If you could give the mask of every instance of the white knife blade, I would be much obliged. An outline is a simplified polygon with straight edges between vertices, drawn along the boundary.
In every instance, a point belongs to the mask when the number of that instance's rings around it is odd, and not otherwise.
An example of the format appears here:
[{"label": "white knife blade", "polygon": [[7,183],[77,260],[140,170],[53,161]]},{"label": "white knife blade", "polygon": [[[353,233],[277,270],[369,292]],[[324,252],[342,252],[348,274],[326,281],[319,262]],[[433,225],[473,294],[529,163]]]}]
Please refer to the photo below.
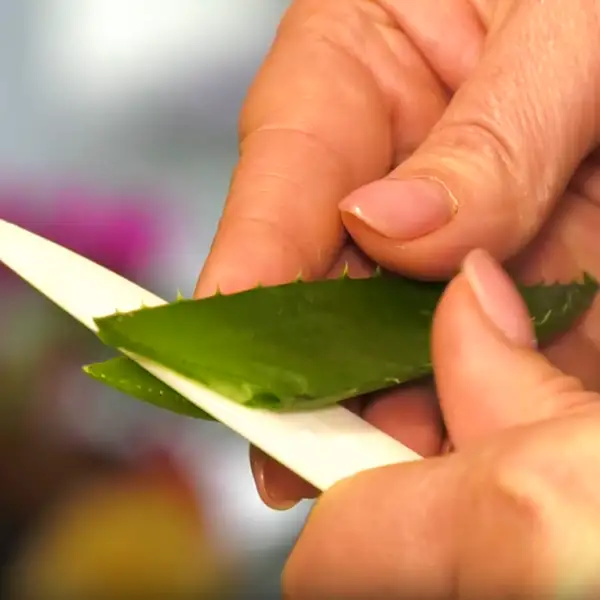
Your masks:
[{"label": "white knife blade", "polygon": [[[239,405],[197,383],[145,358],[123,352],[156,377],[219,421],[245,438],[323,492],[340,480],[367,469],[420,459],[419,455],[340,406],[283,414]],[[93,320],[119,311],[124,312],[164,304],[164,300],[113,272],[65,248],[6,221],[0,219],[0,261],[48,298],[92,331],[98,331]]]}]

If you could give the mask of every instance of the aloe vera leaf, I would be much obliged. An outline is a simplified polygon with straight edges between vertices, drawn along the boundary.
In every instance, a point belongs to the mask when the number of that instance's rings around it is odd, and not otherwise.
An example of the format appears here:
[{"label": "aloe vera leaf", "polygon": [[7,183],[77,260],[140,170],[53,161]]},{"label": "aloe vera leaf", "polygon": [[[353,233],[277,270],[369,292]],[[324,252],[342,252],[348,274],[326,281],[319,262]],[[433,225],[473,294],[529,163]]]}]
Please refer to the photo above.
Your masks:
[{"label": "aloe vera leaf", "polygon": [[123,393],[148,403],[181,415],[209,420],[213,420],[210,416],[178,393],[145,370],[134,361],[124,356],[120,356],[106,361],[85,366],[83,370],[91,377]]},{"label": "aloe vera leaf", "polygon": [[[445,287],[443,283],[420,282],[388,274],[368,279],[342,279],[314,282],[299,282],[199,300],[184,300],[171,304],[98,319],[99,336],[107,345],[134,352],[166,366],[239,403],[274,410],[295,410],[328,405],[353,396],[375,391],[431,374],[429,340],[433,313]],[[591,304],[598,288],[597,281],[586,275],[581,283],[542,285],[519,288],[530,310],[540,343],[567,329]],[[131,368],[121,361],[119,376],[131,377]],[[106,376],[103,382],[113,385],[112,377]],[[146,395],[144,399],[152,402],[157,398]],[[96,374],[101,373],[102,365],[96,365]],[[158,391],[167,386],[153,384]]]}]

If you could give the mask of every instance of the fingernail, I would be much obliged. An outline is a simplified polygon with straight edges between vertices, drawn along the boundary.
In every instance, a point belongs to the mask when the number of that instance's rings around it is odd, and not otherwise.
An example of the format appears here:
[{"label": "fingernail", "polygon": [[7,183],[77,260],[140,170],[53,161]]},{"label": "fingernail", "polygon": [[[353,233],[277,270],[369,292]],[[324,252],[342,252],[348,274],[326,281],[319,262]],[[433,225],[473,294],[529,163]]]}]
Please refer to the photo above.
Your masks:
[{"label": "fingernail", "polygon": [[287,498],[280,498],[267,487],[265,473],[269,465],[272,461],[266,454],[254,447],[251,449],[250,460],[251,468],[258,494],[263,502],[269,507],[275,510],[282,511],[289,510],[298,504],[298,500],[291,500]]},{"label": "fingernail", "polygon": [[462,270],[483,312],[496,327],[510,342],[523,347],[533,347],[537,345],[533,325],[526,305],[513,282],[503,269],[486,251],[478,249],[471,252],[464,260]]},{"label": "fingernail", "polygon": [[446,188],[437,180],[424,178],[408,180],[381,180],[368,185],[351,194],[340,203],[339,209],[363,222],[367,226],[384,237],[397,240],[408,241],[422,237],[442,227],[451,221],[457,209],[457,202]]}]

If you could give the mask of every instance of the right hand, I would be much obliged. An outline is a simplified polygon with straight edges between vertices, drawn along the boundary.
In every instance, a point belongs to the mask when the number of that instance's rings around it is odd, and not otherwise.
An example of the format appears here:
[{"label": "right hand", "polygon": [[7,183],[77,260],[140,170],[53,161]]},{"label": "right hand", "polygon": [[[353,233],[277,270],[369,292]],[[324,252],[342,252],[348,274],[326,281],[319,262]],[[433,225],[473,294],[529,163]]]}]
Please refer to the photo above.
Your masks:
[{"label": "right hand", "polygon": [[[587,156],[599,141],[600,66],[596,48],[600,26],[597,0],[424,0],[347,0],[343,1],[296,0],[283,20],[276,41],[249,94],[240,119],[241,154],[217,235],[196,289],[197,296],[212,295],[218,286],[224,293],[294,280],[300,272],[307,280],[326,277],[347,259],[360,274],[368,273],[374,262],[415,277],[451,277],[468,251],[480,246],[508,264],[513,273],[524,279],[571,279],[585,270],[600,277],[600,172],[594,154]],[[438,455],[447,442],[433,389],[423,386],[402,389],[352,405],[363,417],[423,455]],[[587,389],[600,390],[600,311],[597,307],[573,330],[544,351],[562,370],[581,379]],[[272,506],[285,507],[317,491],[253,448],[253,470],[262,499]]]},{"label": "right hand", "polygon": [[461,273],[447,287],[434,318],[432,330],[432,357],[440,401],[456,451],[446,456],[367,470],[337,483],[319,497],[289,557],[281,580],[285,600],[364,600],[369,598],[447,600],[493,599],[497,600],[598,599],[600,587],[600,479],[600,395],[585,390],[579,381],[564,374],[536,351],[533,327],[527,309],[509,278],[485,252],[475,250],[465,259]]}]

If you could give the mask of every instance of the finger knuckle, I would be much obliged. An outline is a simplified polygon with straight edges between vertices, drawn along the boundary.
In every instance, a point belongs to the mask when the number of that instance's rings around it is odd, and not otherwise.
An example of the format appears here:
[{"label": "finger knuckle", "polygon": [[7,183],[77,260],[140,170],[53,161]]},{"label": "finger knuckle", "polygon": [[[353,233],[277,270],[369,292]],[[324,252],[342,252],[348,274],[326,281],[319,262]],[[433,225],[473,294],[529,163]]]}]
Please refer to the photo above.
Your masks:
[{"label": "finger knuckle", "polygon": [[[565,467],[564,453],[551,442],[550,435],[536,440],[527,435],[515,440],[492,461],[484,485],[481,500],[489,506],[499,528],[510,532],[515,539],[509,544],[514,551],[526,554],[533,577],[555,567],[567,516],[571,509],[565,510],[571,504],[569,500],[573,491],[567,483],[575,484],[571,470]],[[569,441],[568,432],[561,430],[554,433],[567,433],[565,444]]]},{"label": "finger knuckle", "polygon": [[518,150],[514,146],[505,129],[491,119],[482,116],[478,118],[473,117],[465,121],[447,123],[435,136],[442,147],[445,147],[462,162],[473,166],[481,176],[486,176],[492,181],[501,183],[508,195],[514,197],[521,197],[525,195],[525,182],[520,174]]},{"label": "finger knuckle", "polygon": [[522,531],[533,540],[547,537],[548,530],[551,525],[548,508],[556,491],[535,462],[520,449],[515,449],[498,459],[491,470],[488,491],[494,504],[520,523]]},{"label": "finger knuckle", "polygon": [[[446,122],[433,131],[426,143],[426,155],[434,154],[438,168],[444,171],[455,196],[473,207],[479,206],[485,208],[485,212],[495,219],[499,219],[513,226],[518,224],[520,231],[534,230],[542,204],[537,197],[541,192],[531,181],[520,150],[512,140],[519,138],[510,133],[515,129],[508,124],[502,124],[484,111],[472,111],[471,116]],[[485,188],[494,191],[486,197],[474,197],[472,190],[481,189],[481,185],[472,186],[476,182],[485,184]]]},{"label": "finger knuckle", "polygon": [[544,573],[550,571],[548,543],[551,538],[552,523],[550,511],[552,493],[537,470],[526,460],[521,451],[502,452],[496,449],[497,456],[486,455],[480,467],[472,471],[471,478],[467,483],[469,501],[462,507],[461,514],[464,520],[460,528],[470,533],[459,539],[456,567],[453,579],[457,597],[484,597],[492,590],[502,589],[507,598],[518,589],[528,587]]}]

